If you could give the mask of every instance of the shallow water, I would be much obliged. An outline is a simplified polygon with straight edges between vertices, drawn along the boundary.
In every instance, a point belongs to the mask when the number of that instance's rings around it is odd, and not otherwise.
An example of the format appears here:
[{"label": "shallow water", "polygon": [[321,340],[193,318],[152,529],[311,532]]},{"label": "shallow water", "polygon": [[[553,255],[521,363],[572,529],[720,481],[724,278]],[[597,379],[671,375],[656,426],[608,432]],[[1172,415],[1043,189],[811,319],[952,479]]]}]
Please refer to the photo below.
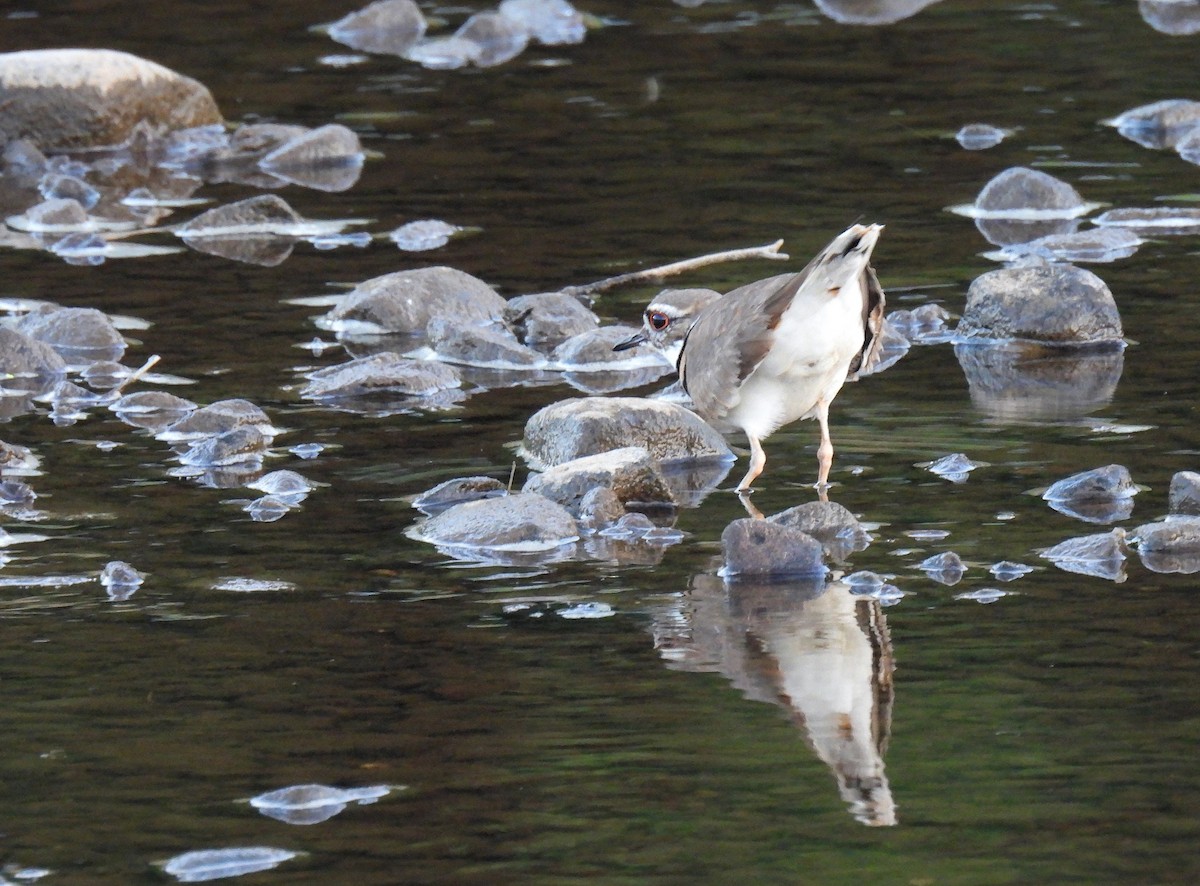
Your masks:
[{"label": "shallow water", "polygon": [[[949,213],[1007,166],[1036,165],[1110,206],[1151,206],[1197,190],[1197,167],[1126,140],[1099,121],[1158,98],[1194,97],[1197,37],[1167,37],[1119,0],[1010,6],[947,0],[887,28],[840,26],[806,4],[600,2],[582,7],[613,22],[577,46],[532,49],[499,69],[433,72],[387,56],[339,69],[318,62],[346,49],[307,29],[351,10],[340,3],[142,5],[66,3],[0,24],[5,49],[97,44],[146,56],[205,82],[229,119],[352,126],[372,152],[357,186],[337,194],[289,186],[279,193],[307,219],[367,218],[375,234],[424,217],[482,229],[429,253],[402,253],[383,235],[367,247],[320,251],[303,243],[278,267],[258,267],[192,251],[75,268],[47,252],[0,252],[5,297],[45,299],[148,320],[126,362],[161,354],[160,371],[195,381],[169,390],[202,403],[245,396],[285,429],[263,470],[290,468],[323,485],[275,523],[254,522],[241,506],[258,493],[173,478],[171,450],[102,412],[69,427],[30,413],[0,425],[0,439],[34,448],[45,472],[29,480],[48,519],[4,528],[47,538],[8,545],[1,574],[0,715],[0,864],[51,869],[46,883],[161,883],[155,863],[195,849],[259,845],[304,852],[255,883],[626,882],[1170,883],[1196,879],[1200,773],[1194,757],[1200,682],[1194,576],[1151,572],[1132,556],[1124,583],[1065,572],[1037,556],[1040,549],[1106,528],[1051,510],[1039,490],[1076,471],[1123,463],[1141,487],[1126,529],[1164,514],[1170,476],[1199,465],[1195,236],[1152,239],[1131,257],[1092,267],[1113,289],[1129,340],[1111,401],[1067,418],[975,398],[951,344],[917,347],[891,369],[845,388],[833,407],[834,499],[877,528],[874,542],[840,568],[879,572],[905,594],[893,606],[849,599],[845,589],[725,587],[717,577],[722,529],[743,512],[734,495],[719,491],[677,517],[686,540],[662,551],[631,545],[621,558],[508,567],[459,564],[405,534],[417,515],[405,499],[451,477],[485,473],[507,482],[525,421],[539,407],[579,392],[565,384],[488,390],[445,412],[367,417],[300,401],[300,370],[339,363],[345,354],[306,352],[319,309],[289,302],[403,268],[443,263],[486,279],[507,296],[554,289],[693,255],[784,239],[793,262],[718,265],[675,282],[724,290],[801,264],[854,219],[887,224],[874,259],[893,308],[938,301],[957,315],[990,247],[970,219]],[[814,497],[816,427],[801,422],[771,436],[755,505],[771,514]],[[259,815],[248,798],[295,784],[407,787],[309,827]],[[839,788],[835,764],[879,749],[898,826],[871,828]],[[108,560],[126,560],[147,577],[127,602],[111,602],[95,576]],[[655,286],[605,294],[595,309],[609,321],[634,322]],[[827,730],[830,695],[869,705],[870,732]],[[989,151],[963,151],[954,133],[977,121],[1017,131]],[[956,586],[935,583],[916,564],[951,549],[970,567]],[[959,451],[982,465],[957,484],[917,466]],[[223,204],[255,194],[253,188],[214,184],[199,193]],[[1007,559],[1036,569],[1003,583],[987,567]],[[305,442],[327,447],[311,461],[286,451]],[[36,584],[47,576],[88,576],[88,583]],[[248,592],[229,578],[280,583]]]}]

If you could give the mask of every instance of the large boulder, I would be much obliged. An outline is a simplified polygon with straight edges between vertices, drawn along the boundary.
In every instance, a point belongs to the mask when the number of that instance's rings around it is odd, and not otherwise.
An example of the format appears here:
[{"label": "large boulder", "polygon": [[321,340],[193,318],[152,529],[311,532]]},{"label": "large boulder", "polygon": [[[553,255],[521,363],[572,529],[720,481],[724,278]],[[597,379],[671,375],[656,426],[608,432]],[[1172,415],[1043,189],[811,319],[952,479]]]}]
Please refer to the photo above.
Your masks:
[{"label": "large boulder", "polygon": [[67,151],[126,144],[141,126],[158,133],[223,122],[211,93],[200,83],[153,62],[122,52],[100,49],[51,49],[0,53],[0,133],[8,142],[26,138],[44,151]]},{"label": "large boulder", "polygon": [[1010,340],[1015,339],[1060,344],[1121,344],[1123,329],[1115,301],[1106,284],[1092,272],[1070,265],[1047,264],[999,269],[986,273],[975,279],[969,287],[966,306],[956,331],[958,339]]},{"label": "large boulder", "polygon": [[760,519],[742,518],[729,523],[722,535],[724,565],[721,574],[729,580],[743,576],[763,578],[767,577],[782,578],[824,575],[828,570],[823,561],[823,549],[821,543],[802,531],[793,527]]},{"label": "large boulder", "polygon": [[632,446],[644,447],[656,461],[700,459],[729,460],[734,456],[721,435],[692,412],[676,404],[640,398],[618,397],[591,397],[563,400],[545,407],[530,418],[526,425],[521,452],[534,469],[542,470],[577,458]]}]

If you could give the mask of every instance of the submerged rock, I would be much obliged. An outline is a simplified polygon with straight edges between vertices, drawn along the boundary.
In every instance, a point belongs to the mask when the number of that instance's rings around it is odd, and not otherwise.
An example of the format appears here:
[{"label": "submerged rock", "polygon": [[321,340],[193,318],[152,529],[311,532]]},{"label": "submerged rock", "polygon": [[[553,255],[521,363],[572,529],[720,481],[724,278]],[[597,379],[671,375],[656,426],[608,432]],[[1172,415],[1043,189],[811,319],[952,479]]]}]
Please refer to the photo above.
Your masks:
[{"label": "submerged rock", "polygon": [[258,406],[244,399],[234,398],[218,401],[198,409],[171,425],[167,430],[159,434],[159,438],[167,441],[194,440],[223,433],[241,427],[251,427],[265,434],[273,434],[275,430],[265,412]]},{"label": "submerged rock", "polygon": [[358,181],[365,156],[358,137],[351,129],[338,124],[329,124],[298,134],[268,153],[259,162],[260,168],[285,181],[328,192],[346,191]]},{"label": "submerged rock", "polygon": [[414,0],[379,0],[334,22],[328,29],[329,36],[339,43],[364,52],[402,56],[425,34],[427,26],[426,21]]},{"label": "submerged rock", "polygon": [[1182,515],[1170,516],[1164,521],[1138,526],[1134,531],[1139,557],[1145,566],[1155,572],[1192,574],[1200,571],[1200,517]]},{"label": "submerged rock", "polygon": [[269,234],[291,231],[303,222],[303,218],[281,198],[272,194],[263,194],[208,210],[176,229],[176,233],[184,239],[256,234]]},{"label": "submerged rock", "polygon": [[1047,261],[1108,263],[1131,256],[1144,241],[1132,230],[1116,226],[1091,229],[1063,234],[1050,234],[1025,243],[1008,246],[996,253],[989,253],[987,257],[1008,261],[1037,258]]},{"label": "submerged rock", "polygon": [[502,0],[498,8],[499,14],[519,25],[530,38],[544,45],[560,45],[581,43],[586,35],[586,26],[582,15],[566,0]]},{"label": "submerged rock", "polygon": [[431,267],[391,273],[362,282],[337,306],[326,315],[326,325],[338,332],[370,334],[397,333],[416,335],[424,334],[430,321],[439,317],[450,317],[461,323],[483,325],[502,322],[506,302],[493,289],[481,280],[461,271],[447,267]]},{"label": "submerged rock", "polygon": [[576,298],[561,292],[548,292],[519,296],[507,301],[504,311],[504,320],[525,344],[531,346],[562,342],[576,335],[599,328],[599,318]]},{"label": "submerged rock", "polygon": [[300,854],[290,850],[267,847],[254,846],[190,851],[174,857],[163,863],[163,871],[181,882],[198,882],[244,875],[272,869],[285,861],[295,858]]},{"label": "submerged rock", "polygon": [[970,472],[985,465],[980,462],[975,462],[963,453],[952,453],[931,462],[921,463],[917,466],[924,468],[930,472],[954,483],[964,483],[968,478]]},{"label": "submerged rock", "polygon": [[260,463],[273,438],[254,426],[240,426],[224,432],[193,441],[179,457],[181,464],[191,467],[208,468]]},{"label": "submerged rock", "polygon": [[107,563],[101,571],[99,579],[110,600],[117,602],[128,600],[144,582],[145,575],[126,562],[113,560]]},{"label": "submerged rock", "polygon": [[1131,514],[1133,506],[1132,498],[1138,491],[1127,469],[1123,466],[1114,464],[1072,475],[1051,485],[1042,496],[1055,510],[1091,523],[1110,523],[1127,518]]},{"label": "submerged rock", "polygon": [[100,360],[119,361],[126,351],[126,342],[109,317],[101,311],[90,308],[68,308],[44,306],[27,314],[18,321],[17,330],[51,346],[67,360],[74,362],[94,362]]},{"label": "submerged rock", "polygon": [[916,566],[924,572],[933,580],[948,586],[956,584],[961,580],[967,569],[960,556],[951,550],[927,558]]},{"label": "submerged rock", "polygon": [[474,44],[479,48],[471,59],[478,67],[493,67],[513,59],[525,50],[529,36],[521,24],[497,12],[486,11],[473,14],[456,32],[454,37]]},{"label": "submerged rock", "polygon": [[1195,515],[1200,515],[1200,473],[1189,471],[1180,471],[1173,475],[1169,489],[1169,509],[1172,514]]},{"label": "submerged rock", "polygon": [[453,236],[461,232],[464,228],[435,219],[426,219],[409,222],[393,230],[388,236],[401,250],[414,252],[431,250],[446,245]]},{"label": "submerged rock", "polygon": [[411,503],[413,507],[427,514],[431,514],[444,510],[453,505],[478,499],[499,497],[507,494],[506,486],[498,480],[488,477],[477,476],[448,480],[416,496]]},{"label": "submerged rock", "polygon": [[824,575],[828,570],[822,560],[823,548],[820,542],[798,529],[778,523],[760,519],[742,518],[731,522],[723,532],[721,541],[724,555],[724,564],[721,574],[727,579],[745,577],[775,577],[779,578]]},{"label": "submerged rock", "polygon": [[964,149],[975,151],[988,149],[1001,143],[1011,132],[988,124],[969,124],[962,126],[955,136],[956,140]]},{"label": "submerged rock", "polygon": [[977,196],[974,207],[977,212],[993,216],[1051,216],[1063,218],[1081,215],[1092,208],[1071,185],[1043,172],[1025,167],[1011,167],[998,174],[987,183]]},{"label": "submerged rock", "polygon": [[38,391],[52,387],[65,373],[66,363],[57,351],[49,345],[11,328],[0,326],[0,375],[6,376],[4,387],[12,389]]},{"label": "submerged rock", "polygon": [[1124,112],[1115,118],[1103,122],[1115,127],[1121,135],[1144,147],[1154,149],[1173,148],[1179,140],[1200,126],[1200,102],[1181,99],[1167,99],[1138,107]]},{"label": "submerged rock", "polygon": [[1075,573],[1094,576],[1120,582],[1125,580],[1125,532],[1119,528],[1108,532],[1071,538],[1042,551],[1040,556],[1050,561],[1063,570]]},{"label": "submerged rock", "polygon": [[1044,265],[1001,269],[985,273],[973,281],[968,291],[966,307],[955,334],[961,341],[976,338],[996,340],[1017,339],[1059,344],[1121,344],[1123,331],[1115,300],[1103,280],[1086,270],[1070,265]]},{"label": "submerged rock", "polygon": [[1200,33],[1200,0],[1138,0],[1139,13],[1147,24],[1161,33],[1176,36],[1184,36]]},{"label": "submerged rock", "polygon": [[259,795],[250,799],[250,804],[261,813],[277,820],[296,825],[311,825],[327,820],[341,812],[351,803],[363,805],[373,803],[392,792],[394,788],[387,785],[343,789],[319,784],[305,784],[291,786]]},{"label": "submerged rock", "polygon": [[161,132],[223,122],[211,93],[200,83],[153,62],[126,53],[104,49],[44,49],[0,54],[0,105],[5,109],[0,118],[0,134],[7,140],[27,139],[46,153],[126,144],[139,129]]},{"label": "submerged rock", "polygon": [[929,303],[911,310],[903,309],[893,311],[886,316],[885,322],[895,333],[913,344],[931,344],[940,343],[950,340],[952,336],[946,322],[950,317],[949,313],[941,304]]},{"label": "submerged rock", "polygon": [[883,25],[892,24],[910,17],[941,0],[815,0],[815,5],[824,15],[842,24],[861,25]]},{"label": "submerged rock", "polygon": [[[562,342],[553,350],[552,359],[561,369],[577,372],[591,370],[610,371],[631,363],[628,351],[615,351],[614,346],[627,340],[639,331],[630,326],[607,326],[581,332]],[[648,381],[661,376],[663,367],[656,359],[651,363],[656,372]],[[643,358],[634,358],[633,365],[637,366],[644,365]]]},{"label": "submerged rock", "polygon": [[1152,236],[1194,234],[1200,227],[1200,209],[1193,207],[1154,207],[1150,208],[1124,208],[1109,210],[1093,219],[1097,225],[1126,228]]},{"label": "submerged rock", "polygon": [[579,458],[558,464],[541,473],[530,475],[523,491],[539,493],[561,504],[573,513],[579,513],[582,500],[593,489],[600,487],[611,488],[622,504],[645,503],[674,505],[673,497],[657,465],[647,450],[641,447],[628,447]]},{"label": "submerged rock", "polygon": [[843,561],[851,554],[867,548],[871,541],[871,536],[852,513],[843,506],[835,502],[814,501],[801,504],[769,517],[768,522],[797,529],[820,542],[826,555],[837,561]]},{"label": "submerged rock", "polygon": [[733,454],[721,435],[693,413],[675,404],[638,398],[605,397],[570,398],[547,406],[530,418],[526,425],[521,449],[524,456],[535,469],[541,470],[577,458],[632,446],[643,446],[656,461],[697,459],[732,460]]},{"label": "submerged rock", "polygon": [[559,504],[541,495],[523,492],[518,494],[478,500],[457,504],[427,519],[416,531],[416,537],[439,546],[454,548],[471,548],[523,553],[543,552],[575,542],[579,537],[579,529],[572,515]]},{"label": "submerged rock", "polygon": [[466,366],[499,369],[530,369],[542,367],[545,363],[544,357],[519,342],[503,326],[478,326],[461,323],[458,319],[433,318],[427,328],[431,347],[439,359]]},{"label": "submerged rock", "polygon": [[308,384],[299,391],[301,397],[318,400],[370,397],[379,395],[417,397],[424,397],[460,387],[462,383],[460,375],[453,367],[434,361],[416,360],[403,357],[393,352],[387,351],[356,358],[346,363],[315,371],[308,375]]},{"label": "submerged rock", "polygon": [[108,408],[127,424],[153,431],[158,432],[176,423],[197,409],[198,405],[194,402],[163,391],[146,391],[125,395],[110,404]]},{"label": "submerged rock", "polygon": [[50,198],[27,209],[19,227],[35,233],[73,231],[86,227],[90,219],[86,210],[77,200],[70,198]]},{"label": "submerged rock", "polygon": [[598,486],[588,491],[579,502],[577,509],[577,522],[581,529],[587,532],[596,532],[619,521],[627,512],[616,492],[608,486]]}]

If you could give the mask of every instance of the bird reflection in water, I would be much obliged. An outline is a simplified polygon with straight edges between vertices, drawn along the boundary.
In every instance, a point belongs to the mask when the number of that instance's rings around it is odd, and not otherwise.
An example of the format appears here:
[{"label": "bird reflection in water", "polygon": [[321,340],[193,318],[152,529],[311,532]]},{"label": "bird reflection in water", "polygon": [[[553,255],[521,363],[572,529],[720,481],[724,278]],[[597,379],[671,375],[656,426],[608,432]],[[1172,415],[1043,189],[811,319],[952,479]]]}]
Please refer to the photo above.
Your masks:
[{"label": "bird reflection in water", "polygon": [[893,651],[886,619],[878,600],[851,594],[847,584],[822,578],[773,583],[727,582],[712,574],[697,575],[686,595],[669,611],[661,611],[654,624],[655,646],[672,669],[720,673],[748,698],[782,706],[805,735],[814,752],[833,772],[841,795],[854,819],[869,826],[897,825],[896,809],[882,760],[890,737],[893,697]]}]

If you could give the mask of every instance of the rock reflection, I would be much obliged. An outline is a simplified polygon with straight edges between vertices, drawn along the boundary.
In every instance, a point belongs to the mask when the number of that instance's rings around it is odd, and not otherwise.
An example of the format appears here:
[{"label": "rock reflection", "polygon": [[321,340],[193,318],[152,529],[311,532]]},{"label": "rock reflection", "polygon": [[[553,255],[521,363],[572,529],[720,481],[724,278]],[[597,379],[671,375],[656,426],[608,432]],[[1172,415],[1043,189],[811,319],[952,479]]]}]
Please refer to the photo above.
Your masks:
[{"label": "rock reflection", "polygon": [[819,758],[829,766],[852,816],[865,825],[884,826],[897,824],[895,805],[884,769],[883,757],[890,735],[893,700],[893,651],[886,619],[878,600],[852,595],[847,584],[816,579],[773,583],[736,582],[728,585],[715,575],[697,575],[675,608],[657,614],[653,630],[657,649],[672,669],[720,673],[748,698],[782,706],[802,730]]},{"label": "rock reflection", "polygon": [[966,376],[972,402],[977,409],[996,419],[1012,421],[1058,421],[1079,418],[1108,404],[1112,399],[1123,369],[1123,346],[1099,349],[1045,346],[1030,342],[1010,342],[989,344],[955,344],[955,354]]},{"label": "rock reflection", "polygon": [[1138,5],[1139,12],[1144,21],[1153,28],[1162,33],[1175,36],[1184,36],[1200,33],[1200,0],[1139,0]]},{"label": "rock reflection", "polygon": [[842,24],[871,25],[883,25],[892,24],[913,16],[927,7],[935,4],[941,0],[815,0],[815,4],[822,14]]}]

